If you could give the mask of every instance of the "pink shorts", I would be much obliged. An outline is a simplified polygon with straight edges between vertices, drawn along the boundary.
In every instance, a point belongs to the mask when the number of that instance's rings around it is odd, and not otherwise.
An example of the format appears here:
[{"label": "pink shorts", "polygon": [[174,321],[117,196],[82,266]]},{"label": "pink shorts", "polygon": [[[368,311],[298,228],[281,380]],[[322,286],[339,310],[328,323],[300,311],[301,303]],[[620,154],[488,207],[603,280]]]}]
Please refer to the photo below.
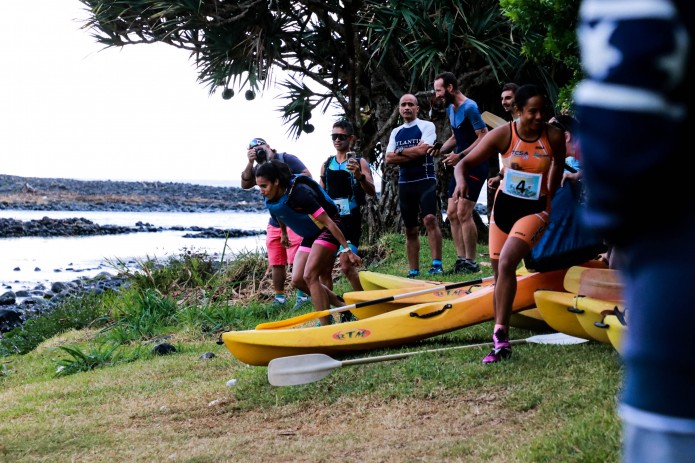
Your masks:
[{"label": "pink shorts", "polygon": [[267,229],[266,245],[269,263],[270,266],[284,265],[291,264],[302,240],[302,237],[293,232],[288,226],[287,231],[291,244],[289,248],[285,248],[281,243],[281,228],[268,224]]}]

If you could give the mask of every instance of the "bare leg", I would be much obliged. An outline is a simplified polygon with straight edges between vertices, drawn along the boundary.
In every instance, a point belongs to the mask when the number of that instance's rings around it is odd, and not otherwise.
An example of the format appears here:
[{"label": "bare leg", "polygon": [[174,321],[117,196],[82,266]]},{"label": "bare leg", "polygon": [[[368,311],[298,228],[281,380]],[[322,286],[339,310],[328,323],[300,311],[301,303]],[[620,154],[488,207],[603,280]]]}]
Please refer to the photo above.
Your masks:
[{"label": "bare leg", "polygon": [[495,321],[496,325],[503,325],[508,333],[509,321],[512,312],[513,302],[516,296],[517,282],[516,271],[518,265],[526,254],[530,251],[529,245],[521,239],[514,237],[509,237],[505,243],[500,255],[499,261],[493,263],[493,269],[497,266],[496,275],[497,275],[494,293],[495,307]]},{"label": "bare leg", "polygon": [[295,255],[293,264],[292,279],[292,284],[295,288],[303,291],[308,294],[310,294],[309,288],[303,276],[307,261],[309,256],[309,252],[298,251]]},{"label": "bare leg", "polygon": [[[337,305],[343,305],[334,293],[321,282],[321,277],[325,270],[326,266],[333,264],[335,258],[334,251],[324,246],[314,244],[312,247],[305,265],[303,275],[307,286],[312,297],[312,303],[316,311],[321,311],[330,309],[331,301]],[[319,318],[321,325],[326,325],[330,324],[329,316]]]},{"label": "bare leg", "polygon": [[458,256],[462,257],[466,257],[464,242],[462,232],[462,226],[459,219],[457,202],[453,198],[449,198],[447,204],[447,215],[450,225],[452,237]]},{"label": "bare leg", "polygon": [[473,219],[472,215],[475,204],[473,201],[466,199],[460,199],[458,202],[458,216],[461,228],[461,233],[465,251],[463,255],[465,258],[473,261],[477,261],[477,245],[478,235],[477,228]]},{"label": "bare leg", "polygon": [[406,249],[409,266],[410,270],[419,269],[419,254],[420,250],[419,231],[418,226],[410,228],[406,228]]},{"label": "bare leg", "polygon": [[362,291],[363,289],[360,281],[358,272],[357,270],[350,260],[348,255],[344,253],[341,253],[339,259],[340,267],[341,271],[349,281],[354,291]]},{"label": "bare leg", "polygon": [[285,287],[286,275],[286,265],[273,265],[271,268],[271,273],[273,288],[276,293],[280,293],[284,292]]},{"label": "bare leg", "polygon": [[424,217],[423,221],[426,228],[428,241],[429,243],[432,259],[441,260],[442,256],[442,236],[440,227],[436,217],[433,215],[429,214]]}]

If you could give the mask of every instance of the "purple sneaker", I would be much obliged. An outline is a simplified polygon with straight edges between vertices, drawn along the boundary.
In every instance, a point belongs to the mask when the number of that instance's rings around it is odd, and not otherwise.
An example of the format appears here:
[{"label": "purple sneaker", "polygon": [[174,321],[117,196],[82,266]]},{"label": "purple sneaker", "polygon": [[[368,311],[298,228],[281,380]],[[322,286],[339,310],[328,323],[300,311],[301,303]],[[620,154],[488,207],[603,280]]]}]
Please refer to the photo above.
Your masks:
[{"label": "purple sneaker", "polygon": [[493,335],[494,347],[489,354],[488,353],[481,362],[484,364],[496,363],[506,359],[510,358],[512,354],[511,345],[507,334],[500,327]]}]

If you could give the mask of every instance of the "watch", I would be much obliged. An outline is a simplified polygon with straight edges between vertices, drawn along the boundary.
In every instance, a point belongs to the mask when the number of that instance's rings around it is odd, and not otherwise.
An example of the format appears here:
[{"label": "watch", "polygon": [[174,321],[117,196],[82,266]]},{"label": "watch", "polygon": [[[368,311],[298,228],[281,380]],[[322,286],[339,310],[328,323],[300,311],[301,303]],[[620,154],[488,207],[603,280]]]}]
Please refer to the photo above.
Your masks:
[{"label": "watch", "polygon": [[396,155],[401,156],[405,155],[403,153],[405,148],[401,146],[402,147],[398,147],[395,151]]}]

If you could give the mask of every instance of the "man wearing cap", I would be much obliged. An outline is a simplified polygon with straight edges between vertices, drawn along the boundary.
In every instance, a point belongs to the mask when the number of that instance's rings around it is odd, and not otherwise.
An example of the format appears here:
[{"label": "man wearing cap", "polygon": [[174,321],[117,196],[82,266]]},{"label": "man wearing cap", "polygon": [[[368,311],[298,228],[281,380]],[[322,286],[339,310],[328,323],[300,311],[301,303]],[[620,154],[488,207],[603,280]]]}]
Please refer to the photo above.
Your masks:
[{"label": "man wearing cap", "polygon": [[[267,228],[266,245],[275,295],[274,304],[282,305],[286,303],[286,298],[284,290],[285,286],[287,265],[292,263],[302,238],[287,227],[287,236],[283,237],[279,223],[271,215]],[[279,153],[270,147],[263,138],[254,138],[249,142],[247,154],[248,162],[241,174],[241,188],[246,189],[253,188],[256,184],[256,171],[258,166],[272,159],[277,159],[286,164],[293,174],[301,174],[311,177],[311,173],[302,161],[296,156],[286,153]],[[309,301],[309,296],[298,289],[296,302],[294,308],[298,308]]]}]

